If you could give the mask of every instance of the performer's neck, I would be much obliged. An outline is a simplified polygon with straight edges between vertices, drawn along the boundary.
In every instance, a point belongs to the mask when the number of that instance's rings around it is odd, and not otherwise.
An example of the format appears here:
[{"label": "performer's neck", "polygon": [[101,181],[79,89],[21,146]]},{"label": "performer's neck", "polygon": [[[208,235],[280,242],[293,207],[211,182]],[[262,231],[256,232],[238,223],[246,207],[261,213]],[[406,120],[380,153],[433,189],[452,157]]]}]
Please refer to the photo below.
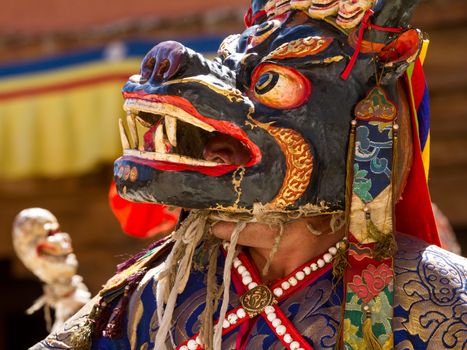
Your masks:
[{"label": "performer's neck", "polygon": [[[321,255],[326,252],[328,248],[336,244],[344,235],[343,228],[332,234],[331,225],[330,226],[331,215],[325,215],[309,218],[296,220],[284,224],[283,229],[283,235],[272,260],[269,270],[263,279],[266,282],[272,281],[285,276],[301,265],[314,258]],[[238,244],[247,248],[250,254],[259,271],[262,271],[268,259],[275,242],[280,229],[278,225],[272,225],[256,223],[249,223],[246,227],[240,234]],[[236,224],[228,222],[218,222],[212,229],[213,234],[217,237],[228,240]]]}]

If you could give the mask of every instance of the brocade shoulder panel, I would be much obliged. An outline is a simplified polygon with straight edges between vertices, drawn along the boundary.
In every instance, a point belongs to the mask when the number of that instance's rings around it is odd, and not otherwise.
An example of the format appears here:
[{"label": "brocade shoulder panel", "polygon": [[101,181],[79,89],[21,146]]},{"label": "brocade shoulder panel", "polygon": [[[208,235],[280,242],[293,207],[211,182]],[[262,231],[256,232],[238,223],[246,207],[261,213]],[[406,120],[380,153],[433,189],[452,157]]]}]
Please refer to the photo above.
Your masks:
[{"label": "brocade shoulder panel", "polygon": [[396,345],[396,349],[437,349],[465,349],[467,340],[467,260],[459,256],[406,235],[398,235],[398,250],[394,263],[394,267],[396,275],[394,315],[394,326]]}]

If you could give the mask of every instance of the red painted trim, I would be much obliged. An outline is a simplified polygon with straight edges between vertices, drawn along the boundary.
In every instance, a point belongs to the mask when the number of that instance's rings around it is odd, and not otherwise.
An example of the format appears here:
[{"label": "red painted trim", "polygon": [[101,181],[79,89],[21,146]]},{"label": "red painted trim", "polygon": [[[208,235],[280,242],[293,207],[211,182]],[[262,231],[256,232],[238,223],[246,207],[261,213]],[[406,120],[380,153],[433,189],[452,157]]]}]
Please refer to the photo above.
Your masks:
[{"label": "red painted trim", "polygon": [[27,97],[49,93],[59,92],[63,92],[64,90],[68,90],[81,87],[113,81],[118,81],[125,82],[132,73],[113,73],[96,77],[88,78],[56,84],[52,84],[47,86],[40,87],[28,88],[20,90],[16,90],[5,92],[0,92],[0,100],[14,99],[17,98]]},{"label": "red painted trim", "polygon": [[239,167],[239,165],[222,165],[210,167],[204,166],[197,166],[186,164],[178,163],[174,163],[166,161],[151,160],[140,158],[133,156],[123,156],[118,159],[131,161],[140,164],[148,166],[159,170],[166,171],[172,171],[176,172],[185,171],[194,171],[210,176],[220,176],[225,174]]}]

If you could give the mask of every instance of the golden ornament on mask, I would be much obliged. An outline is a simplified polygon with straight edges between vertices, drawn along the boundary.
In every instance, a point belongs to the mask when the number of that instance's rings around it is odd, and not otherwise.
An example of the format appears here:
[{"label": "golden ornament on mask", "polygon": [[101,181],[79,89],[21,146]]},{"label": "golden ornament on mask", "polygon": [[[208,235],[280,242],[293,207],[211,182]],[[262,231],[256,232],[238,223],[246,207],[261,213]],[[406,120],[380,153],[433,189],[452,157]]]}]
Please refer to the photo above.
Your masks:
[{"label": "golden ornament on mask", "polygon": [[284,208],[292,204],[301,197],[306,190],[310,182],[313,168],[313,158],[309,146],[299,133],[290,129],[273,127],[273,126],[254,121],[258,126],[266,130],[276,141],[279,145],[286,159],[286,174],[281,188],[276,196],[270,203],[273,207]]},{"label": "golden ornament on mask", "polygon": [[265,60],[278,59],[292,58],[303,57],[317,54],[327,49],[333,40],[332,38],[316,36],[309,36],[309,37],[297,39],[283,44],[281,45],[263,59]]}]

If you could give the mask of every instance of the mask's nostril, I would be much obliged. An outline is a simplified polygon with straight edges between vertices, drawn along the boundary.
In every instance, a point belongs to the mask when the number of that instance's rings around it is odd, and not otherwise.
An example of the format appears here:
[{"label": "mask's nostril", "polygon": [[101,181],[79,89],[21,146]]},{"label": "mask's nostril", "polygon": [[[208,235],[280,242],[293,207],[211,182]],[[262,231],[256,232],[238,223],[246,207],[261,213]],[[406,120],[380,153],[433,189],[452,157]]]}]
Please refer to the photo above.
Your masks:
[{"label": "mask's nostril", "polygon": [[167,59],[162,59],[158,66],[154,76],[156,80],[163,80],[164,76],[165,73],[169,70],[170,66],[170,61]]},{"label": "mask's nostril", "polygon": [[155,59],[154,57],[148,57],[147,59],[143,60],[141,67],[141,71],[140,72],[141,76],[141,80],[146,81],[150,78],[153,72],[155,65],[156,60]]},{"label": "mask's nostril", "polygon": [[142,62],[140,70],[140,84],[144,84],[147,82],[158,84],[171,79],[176,75],[185,62],[185,59],[187,55],[187,50],[182,44],[175,42],[170,41],[166,42],[162,42],[151,49],[146,55]]}]

